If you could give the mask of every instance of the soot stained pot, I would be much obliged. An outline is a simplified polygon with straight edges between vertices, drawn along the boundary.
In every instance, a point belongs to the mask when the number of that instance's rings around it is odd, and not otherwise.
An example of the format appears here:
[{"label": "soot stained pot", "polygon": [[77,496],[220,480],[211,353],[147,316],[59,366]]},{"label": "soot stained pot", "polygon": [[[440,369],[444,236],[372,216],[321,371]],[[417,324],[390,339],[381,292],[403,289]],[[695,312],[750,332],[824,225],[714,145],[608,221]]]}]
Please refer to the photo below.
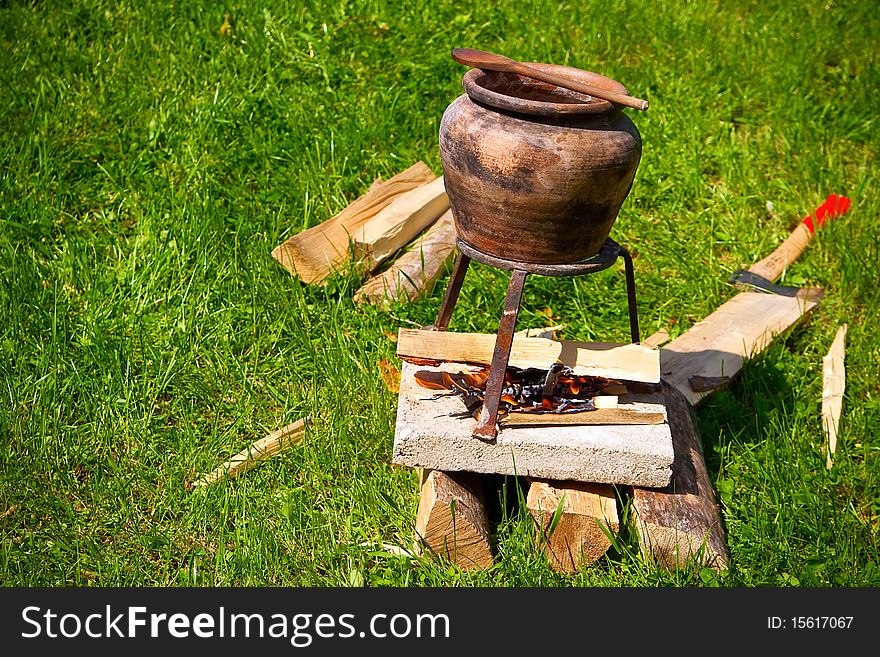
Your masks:
[{"label": "soot stained pot", "polygon": [[[503,260],[550,264],[575,263],[598,254],[630,190],[641,155],[641,140],[638,130],[618,105],[515,74],[472,69],[462,77],[465,93],[449,104],[440,123],[439,142],[444,179],[459,238],[478,251]],[[625,87],[612,79],[587,71],[558,65],[534,63],[530,65],[624,94]]]}]

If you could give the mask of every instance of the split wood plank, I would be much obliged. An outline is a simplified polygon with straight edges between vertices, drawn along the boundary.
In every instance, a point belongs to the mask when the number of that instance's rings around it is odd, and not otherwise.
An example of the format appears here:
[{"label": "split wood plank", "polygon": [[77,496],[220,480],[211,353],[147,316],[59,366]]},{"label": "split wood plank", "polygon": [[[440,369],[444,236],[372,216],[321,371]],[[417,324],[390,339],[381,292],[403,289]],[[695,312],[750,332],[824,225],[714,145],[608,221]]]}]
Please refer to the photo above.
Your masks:
[{"label": "split wood plank", "polygon": [[[558,362],[572,369],[575,375],[588,375],[650,383],[657,383],[660,379],[660,367],[659,350],[637,344],[585,343],[569,341],[559,341],[542,338],[529,338],[514,335],[509,363],[513,367],[546,369]],[[496,338],[494,334],[465,333],[401,328],[398,335],[397,355],[403,358],[458,362],[485,365],[491,364]]]},{"label": "split wood plank", "polygon": [[[537,548],[542,546],[553,568],[558,572],[569,573],[577,572],[579,568],[593,563],[606,553],[612,543],[611,538],[619,533],[619,522],[615,492],[612,485],[575,482],[561,482],[542,480],[531,480],[527,497],[527,508],[537,523],[535,540]],[[560,513],[556,524],[551,531],[551,525],[558,509]]]},{"label": "split wood plank", "polygon": [[664,383],[663,388],[674,451],[671,483],[663,488],[655,489],[634,487],[630,491],[642,556],[648,561],[669,569],[682,567],[692,559],[715,570],[724,570],[727,566],[729,555],[719,509],[705,463],[702,441],[692,407],[685,395],[671,385]]},{"label": "split wood plank", "polygon": [[193,487],[204,487],[226,478],[230,479],[251,468],[259,462],[277,455],[287,448],[302,443],[309,418],[304,418],[272,432],[263,438],[254,442],[250,446],[239,452],[209,473],[201,477],[192,484]]},{"label": "split wood plank", "polygon": [[451,211],[447,211],[390,267],[383,272],[367,280],[352,298],[358,303],[367,302],[385,304],[389,302],[403,299],[413,301],[430,291],[435,283],[444,272],[455,253],[456,233]]},{"label": "split wood plank", "polygon": [[418,162],[386,181],[376,180],[366,193],[354,201],[336,215],[318,225],[294,235],[273,250],[272,255],[279,263],[307,284],[323,284],[326,278],[351,259],[351,238],[370,219],[393,202],[399,196],[435,179],[435,175],[425,163]]},{"label": "split wood plank", "polygon": [[546,413],[542,414],[519,412],[511,412],[500,418],[499,423],[501,427],[585,425],[646,425],[663,424],[667,419],[663,412],[641,410],[637,408],[631,409],[619,406],[615,408],[598,408],[592,411],[585,411],[573,413]]},{"label": "split wood plank", "polygon": [[[660,349],[662,378],[683,394],[689,403],[698,404],[711,390],[704,385],[707,380],[728,381],[740,371],[746,359],[753,357],[765,350],[777,336],[785,334],[802,320],[818,306],[819,298],[788,297],[758,292],[742,292],[730,299],[703,320],[697,323],[683,334]],[[689,380],[693,377],[701,384],[692,386]]]},{"label": "split wood plank", "polygon": [[422,470],[420,496],[415,526],[417,553],[422,556],[431,555],[448,561],[465,570],[489,568],[493,563],[493,556],[491,548],[488,517],[482,477],[469,472],[444,472],[436,470]]},{"label": "split wood plank", "polygon": [[845,385],[845,338],[848,327],[847,323],[839,326],[829,351],[823,358],[822,423],[827,442],[826,468],[831,469],[833,465],[832,456],[836,453],[839,425],[841,415]]},{"label": "split wood plank", "polygon": [[356,257],[367,272],[373,272],[388,258],[404,247],[432,224],[449,209],[449,202],[442,176],[400,195],[368,221],[352,235]]}]

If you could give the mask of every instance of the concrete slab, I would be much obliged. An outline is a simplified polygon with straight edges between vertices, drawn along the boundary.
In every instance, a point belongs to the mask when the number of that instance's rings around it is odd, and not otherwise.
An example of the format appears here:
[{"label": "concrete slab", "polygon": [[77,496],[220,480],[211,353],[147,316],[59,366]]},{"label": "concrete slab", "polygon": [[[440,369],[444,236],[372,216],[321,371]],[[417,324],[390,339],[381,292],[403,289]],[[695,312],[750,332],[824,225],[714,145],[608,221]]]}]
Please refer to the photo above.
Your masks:
[{"label": "concrete slab", "polygon": [[[392,461],[394,464],[447,471],[465,471],[537,477],[546,479],[630,485],[650,488],[666,486],[670,481],[674,454],[668,422],[646,425],[581,425],[525,427],[502,427],[494,444],[473,438],[471,434],[476,421],[466,414],[464,403],[455,395],[439,396],[415,383],[414,372],[423,369],[434,371],[461,371],[469,367],[458,363],[445,363],[438,367],[418,365],[403,361]],[[652,411],[665,410],[662,393],[648,396],[621,397],[621,404]]]}]

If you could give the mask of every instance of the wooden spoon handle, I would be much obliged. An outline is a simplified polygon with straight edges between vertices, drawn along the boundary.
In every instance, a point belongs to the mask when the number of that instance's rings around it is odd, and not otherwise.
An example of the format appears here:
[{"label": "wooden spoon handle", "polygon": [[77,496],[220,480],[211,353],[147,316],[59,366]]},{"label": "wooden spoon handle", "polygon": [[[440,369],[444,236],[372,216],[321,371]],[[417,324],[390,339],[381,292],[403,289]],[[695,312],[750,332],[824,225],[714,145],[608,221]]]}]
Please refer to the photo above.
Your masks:
[{"label": "wooden spoon handle", "polygon": [[523,63],[518,63],[511,69],[516,73],[558,86],[580,92],[624,106],[644,111],[648,108],[648,101],[630,96],[626,94],[622,94],[603,89],[589,84],[576,81],[567,77],[544,71]]}]

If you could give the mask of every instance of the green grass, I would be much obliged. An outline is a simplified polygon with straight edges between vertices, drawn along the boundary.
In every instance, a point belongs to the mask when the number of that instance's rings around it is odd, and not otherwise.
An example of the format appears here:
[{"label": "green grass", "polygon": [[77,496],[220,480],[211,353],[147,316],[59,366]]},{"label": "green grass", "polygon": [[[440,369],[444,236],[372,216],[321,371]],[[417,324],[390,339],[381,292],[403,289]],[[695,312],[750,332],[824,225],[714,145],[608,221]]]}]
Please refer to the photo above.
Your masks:
[{"label": "green grass", "polygon": [[[880,21],[870,2],[843,2],[456,2],[218,3],[202,1],[133,3],[88,0],[0,4],[0,439],[0,583],[11,585],[115,585],[818,586],[878,585],[878,527],[880,523],[880,344],[873,330],[880,314],[877,167],[880,75],[875,54]],[[426,559],[415,563],[379,550],[381,542],[408,546],[417,500],[416,474],[389,464],[396,399],[383,385],[375,363],[395,353],[384,333],[434,319],[445,281],[427,299],[387,311],[352,304],[357,276],[337,276],[327,288],[302,286],[269,256],[276,244],[342,209],[378,176],[389,177],[420,159],[440,173],[437,132],[442,111],[460,91],[461,68],[448,55],[457,46],[479,47],[522,59],[566,63],[613,76],[652,105],[646,113],[628,111],[643,136],[643,160],[612,236],[634,249],[642,332],[684,330],[732,295],[728,273],[769,253],[830,191],[848,194],[855,203],[848,216],[829,225],[785,276],[786,283],[823,285],[828,295],[811,321],[747,366],[735,384],[709,398],[698,414],[711,476],[720,496],[732,559],[726,575],[691,569],[665,573],[643,563],[628,532],[600,562],[570,578],[556,574],[532,547],[531,522],[516,501],[522,495],[514,478],[498,478],[496,566],[471,574]],[[571,339],[627,340],[623,277],[620,268],[578,279],[529,278],[520,326],[544,325],[547,307]],[[184,484],[260,436],[308,413],[315,419],[304,444],[226,484],[189,492]],[[826,471],[820,415],[821,362],[839,322],[848,322],[846,395],[841,440],[833,471]],[[494,331],[506,282],[504,274],[477,266],[469,274],[452,329]],[[220,34],[227,11],[232,29]]]}]

